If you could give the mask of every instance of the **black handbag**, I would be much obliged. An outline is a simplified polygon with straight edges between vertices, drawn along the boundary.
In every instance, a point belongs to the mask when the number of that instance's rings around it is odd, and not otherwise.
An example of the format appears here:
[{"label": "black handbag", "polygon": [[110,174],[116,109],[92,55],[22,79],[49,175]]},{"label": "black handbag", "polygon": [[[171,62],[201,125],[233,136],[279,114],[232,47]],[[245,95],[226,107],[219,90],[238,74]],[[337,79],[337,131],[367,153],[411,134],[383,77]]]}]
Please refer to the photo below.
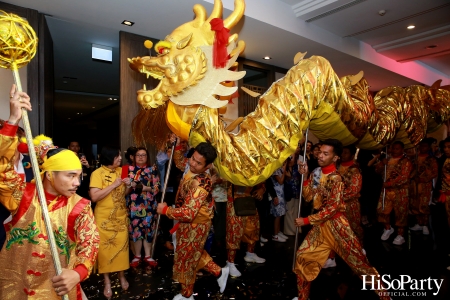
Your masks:
[{"label": "black handbag", "polygon": [[234,185],[232,185],[232,194],[235,213],[236,216],[252,216],[256,215],[256,202],[255,198],[250,196],[234,198]]}]

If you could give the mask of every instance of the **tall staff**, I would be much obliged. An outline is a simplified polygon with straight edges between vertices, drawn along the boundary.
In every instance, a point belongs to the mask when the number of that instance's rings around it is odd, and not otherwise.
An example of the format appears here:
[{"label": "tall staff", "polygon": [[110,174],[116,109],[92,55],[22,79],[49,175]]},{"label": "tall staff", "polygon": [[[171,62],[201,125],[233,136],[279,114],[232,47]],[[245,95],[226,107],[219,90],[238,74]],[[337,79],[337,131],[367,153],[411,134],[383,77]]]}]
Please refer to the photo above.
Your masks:
[{"label": "tall staff", "polygon": [[[2,26],[0,33],[0,67],[11,70],[13,74],[15,84],[18,92],[22,92],[22,87],[19,75],[18,69],[27,65],[36,54],[38,39],[34,31],[27,21],[14,14],[9,14],[0,10],[0,23]],[[37,192],[41,207],[43,218],[47,232],[48,240],[54,265],[57,275],[61,274],[62,270],[58,252],[49,215],[45,196],[38,163],[34,149],[33,138],[26,108],[22,108],[22,119],[28,147],[31,164],[36,184]],[[68,296],[65,295],[61,298],[68,300]]]},{"label": "tall staff", "polygon": [[[385,203],[386,189],[383,184],[383,188],[382,205],[382,206],[383,211],[385,207]],[[384,178],[383,183],[385,183],[387,179],[387,162],[384,166]],[[388,146],[386,146],[385,153],[385,159],[388,160]]]},{"label": "tall staff", "polygon": [[[165,175],[163,191],[162,190],[162,195],[160,203],[164,203],[165,195],[169,177],[171,171],[171,167],[174,153],[175,146],[177,142],[176,138],[172,145],[170,158],[169,159],[167,171]],[[160,214],[158,214],[157,219],[155,233],[154,233],[151,251],[151,256],[153,259],[154,255],[154,252],[158,231],[160,220]]]},{"label": "tall staff", "polygon": [[[297,218],[300,218],[301,209],[302,197],[303,184],[304,174],[301,174],[300,182],[299,201]],[[298,227],[296,227],[295,241],[293,259],[292,269],[295,269],[296,255],[298,243]],[[303,155],[303,162],[307,161],[306,160],[306,149],[308,140],[309,126],[306,130],[305,135],[305,139]]]}]

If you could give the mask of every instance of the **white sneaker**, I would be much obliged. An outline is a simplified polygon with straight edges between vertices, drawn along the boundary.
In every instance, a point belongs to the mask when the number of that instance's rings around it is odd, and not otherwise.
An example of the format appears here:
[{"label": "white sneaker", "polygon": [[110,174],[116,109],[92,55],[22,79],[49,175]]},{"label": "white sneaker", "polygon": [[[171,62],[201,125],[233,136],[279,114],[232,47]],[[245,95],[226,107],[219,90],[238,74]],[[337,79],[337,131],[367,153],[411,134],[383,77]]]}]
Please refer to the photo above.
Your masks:
[{"label": "white sneaker", "polygon": [[409,230],[418,231],[423,229],[423,226],[418,225],[420,224],[416,224],[412,227],[409,228],[411,229]]},{"label": "white sneaker", "polygon": [[282,242],[286,242],[286,239],[285,239],[278,235],[273,235],[272,238],[273,241]]},{"label": "white sneaker", "polygon": [[429,230],[427,226],[423,226],[422,231],[423,235],[429,235],[430,231],[429,233]]},{"label": "white sneaker", "polygon": [[278,236],[286,240],[288,240],[288,236],[286,236],[283,232],[279,231],[278,234]]},{"label": "white sneaker", "polygon": [[329,258],[325,263],[322,268],[329,268],[336,267],[336,263],[334,258]]},{"label": "white sneaker", "polygon": [[262,236],[260,238],[260,242],[264,243],[268,242],[268,239],[267,239]]},{"label": "white sneaker", "polygon": [[298,300],[298,297],[295,297],[291,300]]},{"label": "white sneaker", "polygon": [[227,261],[228,262],[226,262],[229,269],[229,275],[232,277],[240,277],[242,274],[241,273],[236,267],[234,263],[231,263]]},{"label": "white sneaker", "polygon": [[221,275],[217,280],[219,287],[220,294],[221,293],[223,293],[225,289],[227,283],[229,272],[229,267],[227,266],[223,268],[222,269],[222,273]]},{"label": "white sneaker", "polygon": [[381,240],[386,241],[394,231],[394,230],[392,227],[388,230],[384,229],[384,231],[381,237]]},{"label": "white sneaker", "polygon": [[394,239],[393,244],[398,245],[403,245],[401,244],[405,243],[405,240],[403,236],[399,235],[396,235],[398,236]]},{"label": "white sneaker", "polygon": [[265,259],[258,256],[254,253],[246,252],[246,256],[244,258],[245,261],[251,263],[264,263],[266,261]]}]

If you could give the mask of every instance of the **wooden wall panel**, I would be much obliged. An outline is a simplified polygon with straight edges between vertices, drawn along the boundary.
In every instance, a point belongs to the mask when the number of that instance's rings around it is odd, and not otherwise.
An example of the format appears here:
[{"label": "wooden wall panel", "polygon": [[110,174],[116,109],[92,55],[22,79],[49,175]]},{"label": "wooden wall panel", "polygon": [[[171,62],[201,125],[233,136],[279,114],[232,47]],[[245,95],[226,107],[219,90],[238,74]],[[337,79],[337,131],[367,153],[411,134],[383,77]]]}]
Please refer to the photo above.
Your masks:
[{"label": "wooden wall panel", "polygon": [[[136,72],[131,69],[127,60],[129,58],[140,56],[149,56],[149,50],[144,47],[145,40],[151,40],[155,45],[158,40],[122,31],[120,33],[120,119],[120,141],[122,152],[124,152],[129,146],[136,146],[132,134],[131,123],[141,109],[136,98],[138,90],[142,89],[144,84],[150,89],[156,87],[157,81],[153,79],[147,79],[145,75]],[[155,161],[156,153],[155,149],[154,149],[148,145],[152,164]]]}]

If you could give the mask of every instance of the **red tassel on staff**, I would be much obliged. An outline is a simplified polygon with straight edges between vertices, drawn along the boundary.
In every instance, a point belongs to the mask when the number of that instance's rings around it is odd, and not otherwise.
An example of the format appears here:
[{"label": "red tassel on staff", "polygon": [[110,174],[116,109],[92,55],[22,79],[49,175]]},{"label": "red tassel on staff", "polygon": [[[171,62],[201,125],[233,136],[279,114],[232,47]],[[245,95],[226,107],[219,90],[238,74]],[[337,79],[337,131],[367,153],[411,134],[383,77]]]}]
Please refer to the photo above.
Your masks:
[{"label": "red tassel on staff", "polygon": [[211,26],[211,30],[215,31],[215,38],[213,46],[213,64],[215,68],[224,68],[226,65],[229,58],[227,51],[227,47],[228,41],[230,35],[229,33],[229,29],[225,28],[224,25],[223,20],[219,18],[215,18],[210,21]]}]

